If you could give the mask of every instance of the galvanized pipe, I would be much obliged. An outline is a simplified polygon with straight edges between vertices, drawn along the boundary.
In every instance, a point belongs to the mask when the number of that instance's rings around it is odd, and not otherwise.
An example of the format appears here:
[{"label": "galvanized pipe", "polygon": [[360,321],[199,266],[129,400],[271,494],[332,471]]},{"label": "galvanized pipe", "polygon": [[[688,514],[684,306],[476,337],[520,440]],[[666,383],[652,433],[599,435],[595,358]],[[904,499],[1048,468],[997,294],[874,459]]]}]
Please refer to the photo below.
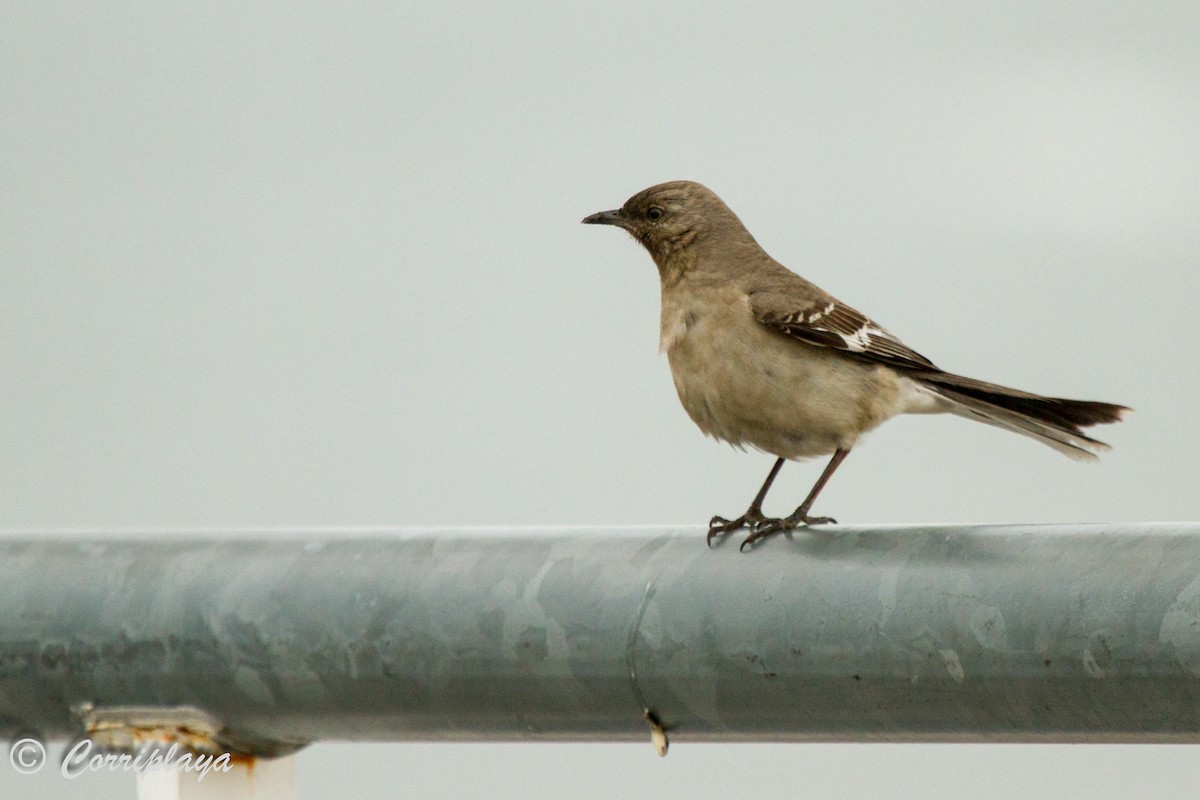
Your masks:
[{"label": "galvanized pipe", "polygon": [[104,709],[195,707],[220,722],[219,741],[250,753],[276,754],[316,740],[621,740],[646,738],[648,709],[677,740],[835,740],[1200,741],[1200,525],[1173,524],[874,528],[828,527],[774,538],[744,555],[733,540],[709,550],[699,529],[590,529],[40,535],[12,533],[0,539],[0,733],[75,736]]}]

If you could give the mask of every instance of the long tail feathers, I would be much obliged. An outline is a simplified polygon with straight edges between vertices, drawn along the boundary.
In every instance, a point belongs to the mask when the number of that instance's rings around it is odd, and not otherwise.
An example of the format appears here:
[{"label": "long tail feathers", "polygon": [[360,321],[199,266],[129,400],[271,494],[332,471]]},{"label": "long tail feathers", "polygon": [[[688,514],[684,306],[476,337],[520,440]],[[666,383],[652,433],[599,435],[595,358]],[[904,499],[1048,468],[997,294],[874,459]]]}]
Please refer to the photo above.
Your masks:
[{"label": "long tail feathers", "polygon": [[950,411],[961,416],[984,422],[1031,437],[1077,460],[1095,460],[1100,452],[1108,449],[1108,445],[1084,434],[1081,429],[1094,425],[1118,422],[1129,409],[1120,405],[1098,402],[1045,397],[943,372],[920,374],[919,380],[950,403]]}]

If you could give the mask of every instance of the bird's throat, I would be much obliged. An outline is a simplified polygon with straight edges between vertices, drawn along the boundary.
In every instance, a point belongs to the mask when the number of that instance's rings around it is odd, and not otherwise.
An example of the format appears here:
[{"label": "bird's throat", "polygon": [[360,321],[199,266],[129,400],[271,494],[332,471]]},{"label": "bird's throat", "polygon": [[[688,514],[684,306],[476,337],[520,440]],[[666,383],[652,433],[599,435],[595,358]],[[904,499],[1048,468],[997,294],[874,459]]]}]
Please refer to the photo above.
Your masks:
[{"label": "bird's throat", "polygon": [[658,253],[652,252],[653,259],[658,269],[661,285],[664,290],[672,288],[678,284],[694,265],[696,258],[685,248]]}]

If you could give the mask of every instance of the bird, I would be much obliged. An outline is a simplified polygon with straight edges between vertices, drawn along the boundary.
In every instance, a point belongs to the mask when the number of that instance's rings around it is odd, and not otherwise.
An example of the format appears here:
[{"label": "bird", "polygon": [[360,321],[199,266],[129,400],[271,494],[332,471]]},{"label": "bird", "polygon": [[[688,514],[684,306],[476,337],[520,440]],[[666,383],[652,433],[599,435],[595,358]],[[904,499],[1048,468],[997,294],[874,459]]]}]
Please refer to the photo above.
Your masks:
[{"label": "bird", "polygon": [[[633,195],[620,208],[588,215],[581,222],[623,228],[648,251],[657,268],[661,284],[660,350],[666,353],[677,395],[685,411],[703,433],[743,449],[748,446],[777,458],[746,512],[736,518],[712,517],[706,541],[743,529],[750,532],[739,548],[744,552],[772,533],[837,522],[831,517],[809,515],[815,500],[862,436],[897,414],[950,413],[1028,436],[1077,460],[1093,460],[1109,446],[1083,433],[1089,426],[1118,422],[1131,408],[1117,404],[1041,396],[944,371],[869,318],[768,256],[737,215],[712,191],[693,180],[656,184]],[[762,505],[784,462],[830,455],[827,465],[801,505],[788,517],[767,517]]]}]

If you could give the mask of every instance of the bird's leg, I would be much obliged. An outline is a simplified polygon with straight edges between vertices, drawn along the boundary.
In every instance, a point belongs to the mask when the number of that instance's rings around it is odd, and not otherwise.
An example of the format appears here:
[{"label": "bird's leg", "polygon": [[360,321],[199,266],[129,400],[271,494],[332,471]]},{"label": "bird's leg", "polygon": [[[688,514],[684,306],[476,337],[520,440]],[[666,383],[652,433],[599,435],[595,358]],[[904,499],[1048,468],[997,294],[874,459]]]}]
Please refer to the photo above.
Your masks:
[{"label": "bird's leg", "polygon": [[748,509],[740,518],[729,520],[719,516],[714,516],[710,521],[707,542],[710,547],[714,536],[731,532],[744,527],[754,527],[770,520],[762,515],[761,507],[770,488],[785,460],[781,456],[774,464],[761,488]]},{"label": "bird's leg", "polygon": [[849,453],[849,449],[837,449],[833,456],[804,501],[791,515],[783,519],[766,519],[759,523],[751,526],[752,533],[742,544],[740,549],[744,551],[747,547],[751,547],[758,541],[773,533],[792,529],[802,526],[836,523],[835,519],[828,517],[809,517],[808,513],[818,495],[838,467]]}]

